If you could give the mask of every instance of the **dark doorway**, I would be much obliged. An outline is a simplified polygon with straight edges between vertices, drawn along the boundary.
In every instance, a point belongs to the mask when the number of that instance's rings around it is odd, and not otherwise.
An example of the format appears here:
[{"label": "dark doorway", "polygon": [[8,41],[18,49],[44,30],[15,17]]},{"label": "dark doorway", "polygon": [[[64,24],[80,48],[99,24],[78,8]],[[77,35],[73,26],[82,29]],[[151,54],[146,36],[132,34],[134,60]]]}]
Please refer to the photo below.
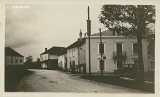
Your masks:
[{"label": "dark doorway", "polygon": [[122,68],[122,60],[117,60],[117,68]]}]

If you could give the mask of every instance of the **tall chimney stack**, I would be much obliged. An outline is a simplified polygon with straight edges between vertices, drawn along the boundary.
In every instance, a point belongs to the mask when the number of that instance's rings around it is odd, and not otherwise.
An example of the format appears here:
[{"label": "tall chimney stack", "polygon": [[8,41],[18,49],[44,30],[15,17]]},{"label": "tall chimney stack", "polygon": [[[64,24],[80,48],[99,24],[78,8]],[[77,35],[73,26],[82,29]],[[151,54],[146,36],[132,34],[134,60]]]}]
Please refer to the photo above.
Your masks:
[{"label": "tall chimney stack", "polygon": [[47,48],[45,48],[45,53],[47,50]]},{"label": "tall chimney stack", "polygon": [[82,39],[82,33],[80,28],[79,38]]},{"label": "tall chimney stack", "polygon": [[82,33],[80,28],[80,31],[78,41],[81,41],[82,39]]}]

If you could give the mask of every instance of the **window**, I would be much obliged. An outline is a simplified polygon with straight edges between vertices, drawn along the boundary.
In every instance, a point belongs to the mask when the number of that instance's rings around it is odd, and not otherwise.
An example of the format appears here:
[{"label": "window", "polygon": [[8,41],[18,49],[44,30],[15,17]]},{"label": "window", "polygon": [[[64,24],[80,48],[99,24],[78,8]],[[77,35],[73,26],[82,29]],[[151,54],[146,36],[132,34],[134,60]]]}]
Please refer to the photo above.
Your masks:
[{"label": "window", "polygon": [[15,57],[15,62],[18,63],[18,57]]},{"label": "window", "polygon": [[102,67],[103,71],[105,67],[104,64],[105,66],[104,61],[105,60],[100,61],[102,60],[99,60],[99,72],[101,69],[101,61],[102,63]]},{"label": "window", "polygon": [[69,55],[71,58],[71,51],[69,51]]},{"label": "window", "polygon": [[104,43],[100,44],[99,42],[98,47],[98,52],[99,54],[102,53],[104,54]]},{"label": "window", "polygon": [[22,61],[24,60],[20,60],[20,63],[24,62]]},{"label": "window", "polygon": [[137,43],[133,43],[133,54],[138,53],[138,47]]},{"label": "window", "polygon": [[122,56],[122,43],[116,43],[116,50],[117,52],[116,51],[117,56]]},{"label": "window", "polygon": [[18,63],[18,59],[16,59],[15,62]]},{"label": "window", "polygon": [[75,54],[75,50],[72,51],[72,55],[74,58]]}]

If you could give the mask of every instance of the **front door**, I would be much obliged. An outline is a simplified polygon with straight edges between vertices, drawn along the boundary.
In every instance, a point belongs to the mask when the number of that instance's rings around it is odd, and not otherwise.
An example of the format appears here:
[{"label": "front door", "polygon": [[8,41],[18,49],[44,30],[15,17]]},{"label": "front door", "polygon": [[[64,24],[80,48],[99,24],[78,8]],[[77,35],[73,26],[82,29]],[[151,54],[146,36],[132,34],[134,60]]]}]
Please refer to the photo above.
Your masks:
[{"label": "front door", "polygon": [[138,60],[134,60],[134,65],[137,65],[135,66],[138,70],[139,69]]},{"label": "front door", "polygon": [[117,68],[122,68],[122,60],[117,60]]}]

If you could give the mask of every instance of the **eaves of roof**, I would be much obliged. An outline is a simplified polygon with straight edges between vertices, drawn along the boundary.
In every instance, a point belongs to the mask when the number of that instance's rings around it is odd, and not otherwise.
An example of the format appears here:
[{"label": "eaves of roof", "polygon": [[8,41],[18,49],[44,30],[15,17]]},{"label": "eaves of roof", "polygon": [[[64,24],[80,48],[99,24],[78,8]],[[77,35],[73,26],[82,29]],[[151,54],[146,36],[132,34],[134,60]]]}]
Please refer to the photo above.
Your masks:
[{"label": "eaves of roof", "polygon": [[68,49],[81,46],[84,42],[85,44],[85,38],[81,39],[83,40],[78,40],[67,47],[67,49]]},{"label": "eaves of roof", "polygon": [[23,57],[25,56],[23,56],[11,48],[9,47],[5,47],[5,56],[12,56]]}]

